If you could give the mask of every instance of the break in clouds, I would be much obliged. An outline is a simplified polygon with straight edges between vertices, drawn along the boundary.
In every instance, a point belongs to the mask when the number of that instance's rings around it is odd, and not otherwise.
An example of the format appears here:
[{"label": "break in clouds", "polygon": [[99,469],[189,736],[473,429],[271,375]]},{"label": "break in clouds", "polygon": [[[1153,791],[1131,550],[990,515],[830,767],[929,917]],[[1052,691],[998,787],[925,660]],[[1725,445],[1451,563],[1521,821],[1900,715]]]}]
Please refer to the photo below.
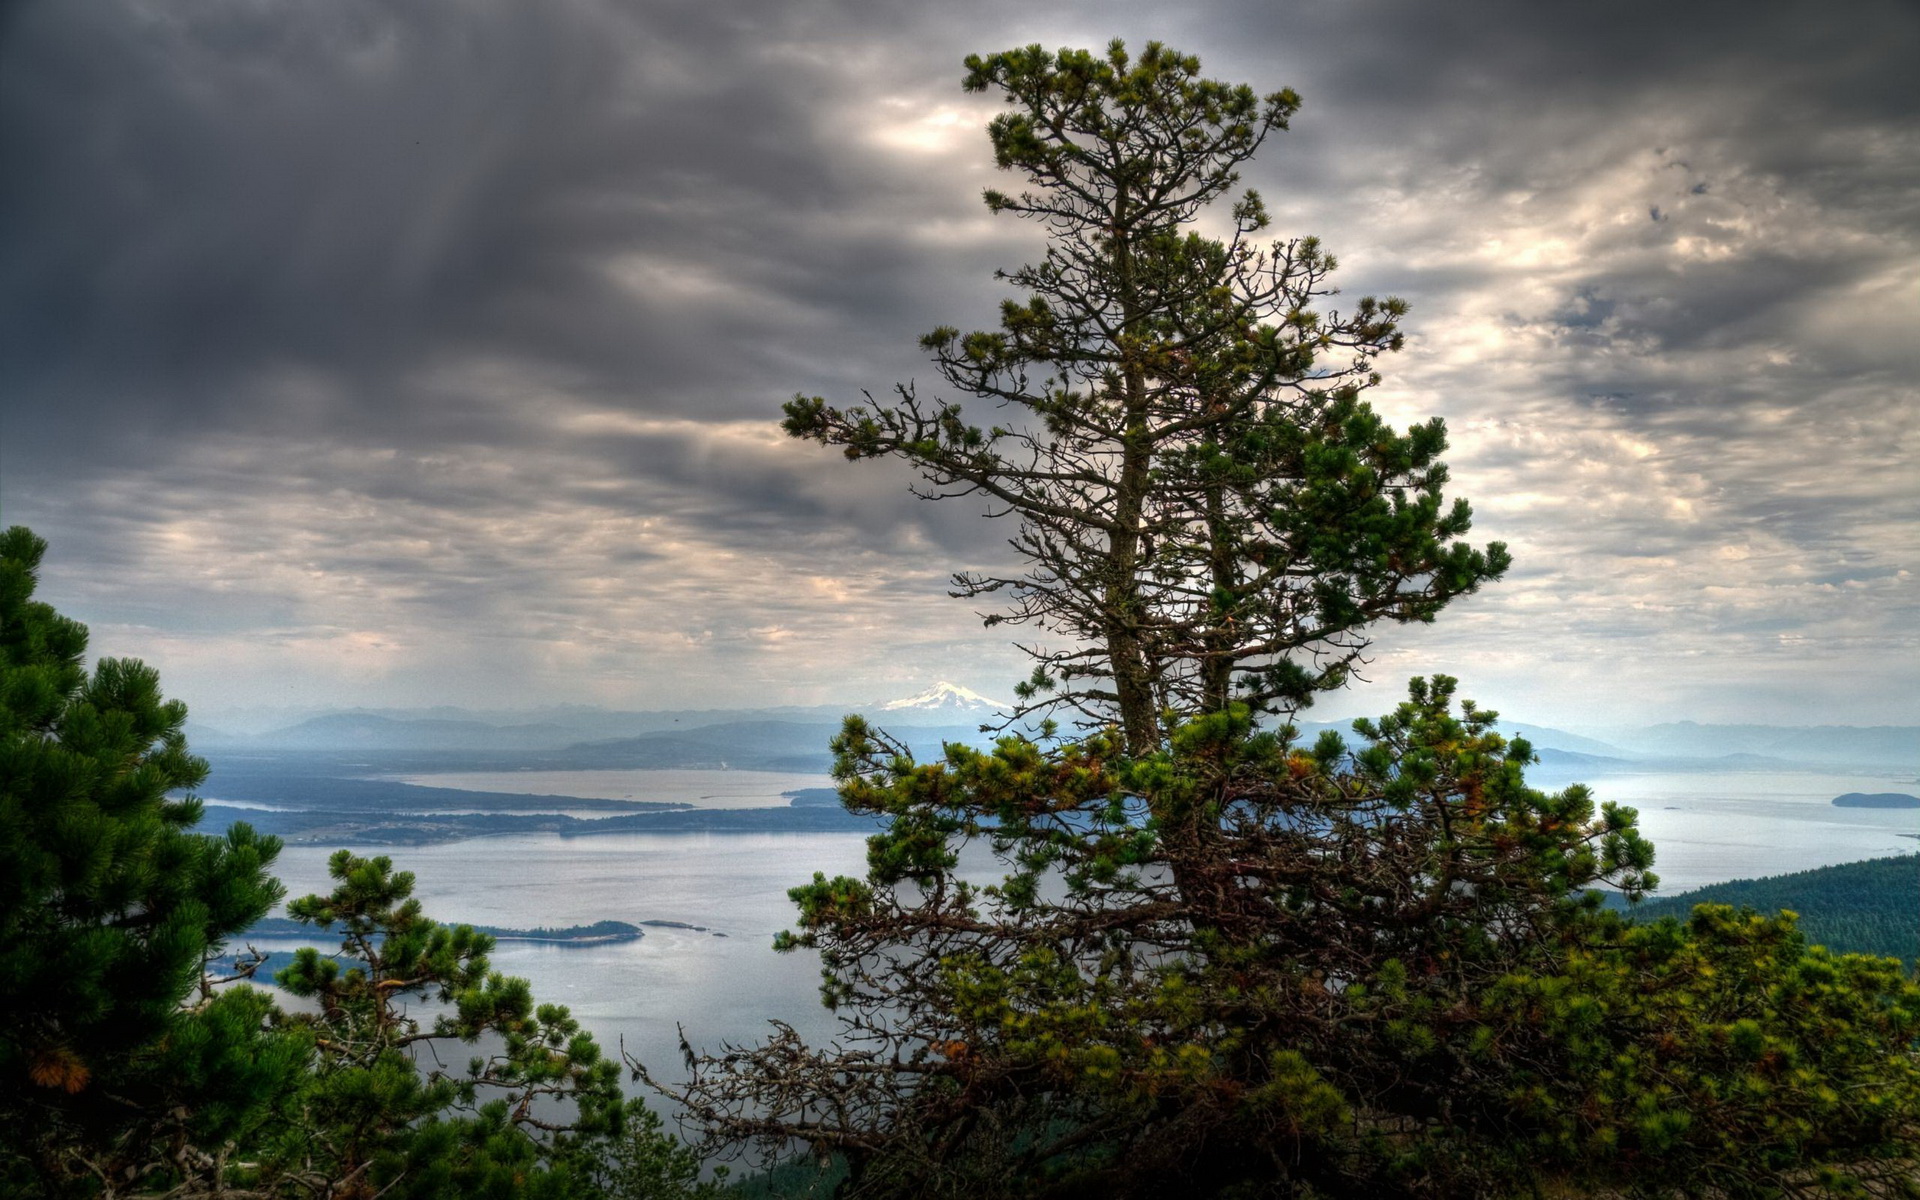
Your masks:
[{"label": "break in clouds", "polygon": [[902,472],[782,438],[777,405],[798,390],[842,399],[930,373],[914,344],[933,325],[989,326],[1000,292],[990,273],[1038,255],[1039,233],[978,203],[995,177],[980,128],[996,106],[958,89],[969,51],[1160,39],[1200,55],[1211,76],[1301,91],[1307,106],[1248,169],[1284,236],[1316,233],[1340,256],[1346,296],[1394,292],[1414,302],[1410,340],[1376,399],[1397,420],[1447,418],[1455,487],[1479,513],[1475,538],[1512,544],[1515,571],[1424,629],[1381,631],[1375,692],[1329,712],[1379,708],[1406,674],[1445,670],[1513,718],[1570,723],[1674,719],[1910,723],[1920,648],[1915,404],[1920,398],[1920,18],[1906,3],[1619,5],[1567,13],[1536,5],[1230,3],[1061,7],[726,3],[62,3],[28,0],[0,13],[0,505],[53,542],[43,596],[93,626],[96,652],[145,656],[195,706],[594,702],[630,707],[852,702],[912,691],[941,676],[1004,695],[1021,661],[944,591],[948,570],[995,561],[1006,533],[967,501],[914,502]]}]

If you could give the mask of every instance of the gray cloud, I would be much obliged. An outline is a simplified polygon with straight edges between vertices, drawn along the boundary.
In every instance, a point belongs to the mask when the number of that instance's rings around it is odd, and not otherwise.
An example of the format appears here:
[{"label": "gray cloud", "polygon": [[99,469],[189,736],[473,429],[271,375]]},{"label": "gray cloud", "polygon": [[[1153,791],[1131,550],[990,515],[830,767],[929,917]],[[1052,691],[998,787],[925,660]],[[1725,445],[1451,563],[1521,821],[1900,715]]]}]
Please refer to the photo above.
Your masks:
[{"label": "gray cloud", "polygon": [[958,92],[958,59],[976,49],[1159,36],[1201,54],[1213,75],[1302,90],[1308,107],[1248,170],[1286,233],[1320,233],[1342,258],[1349,293],[1398,292],[1414,300],[1413,338],[1379,397],[1396,419],[1449,418],[1457,489],[1521,556],[1514,576],[1421,629],[1382,637],[1380,677],[1449,669],[1516,716],[1573,721],[1679,716],[1914,720],[1915,405],[1920,399],[1920,98],[1909,85],[1920,20],[1905,3],[1654,6],[1205,3],[1171,29],[1147,6],[1013,7],[558,2],[545,5],[29,3],[0,14],[0,502],[55,541],[48,594],[95,625],[99,649],[148,655],[190,701],[695,703],[856,698],[948,673],[1000,692],[1018,661],[943,593],[947,570],[996,558],[1004,532],[966,503],[914,504],[901,472],[780,439],[776,405],[797,389],[843,397],[927,372],[912,343],[927,327],[992,321],[996,268],[1033,255],[1034,231],[986,215],[976,196],[993,177],[978,130],[993,102]]}]

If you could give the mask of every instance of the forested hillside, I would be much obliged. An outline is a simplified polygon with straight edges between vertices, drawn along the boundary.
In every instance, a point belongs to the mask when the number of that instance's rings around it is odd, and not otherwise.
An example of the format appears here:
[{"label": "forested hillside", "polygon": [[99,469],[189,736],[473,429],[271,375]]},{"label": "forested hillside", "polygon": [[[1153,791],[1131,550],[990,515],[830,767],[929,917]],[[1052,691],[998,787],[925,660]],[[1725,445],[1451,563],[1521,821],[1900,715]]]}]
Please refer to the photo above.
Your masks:
[{"label": "forested hillside", "polygon": [[1747,907],[1766,914],[1786,909],[1798,913],[1800,927],[1810,943],[1824,945],[1837,952],[1862,953],[1896,957],[1911,965],[1920,955],[1920,856],[1901,856],[1821,868],[1759,879],[1733,881],[1642,902],[1634,911],[1642,922],[1669,915],[1684,919],[1696,904],[1711,903]]}]

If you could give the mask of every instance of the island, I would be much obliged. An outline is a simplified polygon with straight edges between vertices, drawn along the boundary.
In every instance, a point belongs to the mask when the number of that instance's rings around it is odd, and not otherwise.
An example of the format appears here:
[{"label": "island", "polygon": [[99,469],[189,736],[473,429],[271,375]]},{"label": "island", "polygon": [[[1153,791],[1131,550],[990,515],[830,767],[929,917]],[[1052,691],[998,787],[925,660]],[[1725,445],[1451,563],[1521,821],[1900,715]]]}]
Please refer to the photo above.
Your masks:
[{"label": "island", "polygon": [[533,929],[518,929],[481,925],[473,926],[476,930],[490,935],[497,941],[534,942],[574,946],[595,945],[635,941],[644,937],[644,932],[632,923],[610,920],[602,920],[591,924],[552,929],[541,927]]},{"label": "island", "polygon": [[[603,920],[591,924],[557,928],[520,929],[485,925],[472,926],[476,931],[490,935],[497,941],[532,942],[573,946],[596,945],[636,941],[645,936],[643,930],[634,924],[611,920]],[[330,940],[334,936],[327,929],[284,917],[268,917],[258,922],[235,941],[243,941],[249,937],[268,939]]]},{"label": "island", "polygon": [[782,797],[789,799],[791,807],[814,807],[837,808],[841,805],[838,787],[816,787],[799,789],[782,793]]},{"label": "island", "polygon": [[1920,808],[1920,796],[1903,793],[1860,793],[1854,792],[1838,796],[1831,802],[1834,806],[1850,808],[1907,809]]}]

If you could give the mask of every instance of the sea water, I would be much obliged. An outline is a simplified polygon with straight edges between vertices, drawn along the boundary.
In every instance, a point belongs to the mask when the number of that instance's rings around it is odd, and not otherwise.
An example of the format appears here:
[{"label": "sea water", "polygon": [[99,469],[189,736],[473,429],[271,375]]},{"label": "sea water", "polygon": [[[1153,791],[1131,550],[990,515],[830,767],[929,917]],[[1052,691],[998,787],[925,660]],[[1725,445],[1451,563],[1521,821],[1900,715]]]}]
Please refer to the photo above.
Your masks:
[{"label": "sea water", "polygon": [[[704,930],[649,926],[638,942],[576,946],[502,942],[492,958],[497,969],[531,979],[537,999],[566,1004],[609,1050],[625,1049],[666,1080],[682,1078],[681,1030],[693,1047],[716,1050],[765,1038],[772,1018],[787,1022],[812,1041],[829,1039],[838,1023],[818,1002],[819,962],[811,952],[774,953],[770,940],[795,917],[787,890],[815,874],[864,874],[864,837],[858,833],[510,835],[415,847],[352,846],[362,854],[386,854],[416,876],[416,894],[435,919],[514,927],[561,927],[603,920],[674,922]],[[1648,773],[1590,779],[1596,798],[1632,805],[1658,852],[1657,869],[1666,895],[1709,883],[1914,851],[1920,810],[1837,809],[1829,801],[1843,792],[1916,791],[1911,778],[1812,772]],[[800,777],[755,777],[759,772],[634,772],[593,792],[570,791],[564,773],[546,773],[528,789],[553,794],[600,794],[610,787],[633,790],[635,799],[718,797],[726,805],[749,793],[776,796]],[[283,850],[277,869],[291,897],[329,889],[325,864],[332,847],[296,845]],[[970,853],[965,867],[974,876],[992,869],[985,857]],[[468,786],[501,791],[499,777],[468,778]],[[1537,785],[1557,788],[1566,782],[1535,771]],[[434,783],[453,787],[456,776],[441,775]]]}]

